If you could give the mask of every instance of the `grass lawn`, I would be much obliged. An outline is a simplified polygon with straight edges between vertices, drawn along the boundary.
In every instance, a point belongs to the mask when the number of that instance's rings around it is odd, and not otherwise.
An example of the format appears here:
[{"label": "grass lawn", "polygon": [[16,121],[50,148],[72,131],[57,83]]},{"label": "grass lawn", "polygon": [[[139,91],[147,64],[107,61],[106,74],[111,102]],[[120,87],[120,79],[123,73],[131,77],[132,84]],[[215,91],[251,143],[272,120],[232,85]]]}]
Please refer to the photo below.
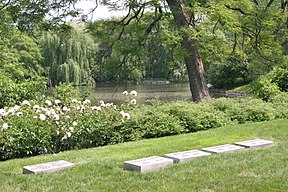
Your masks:
[{"label": "grass lawn", "polygon": [[[272,191],[287,191],[288,187],[288,120],[279,120],[266,122],[222,127],[206,131],[162,138],[138,141],[84,150],[63,152],[59,154],[33,157],[31,158],[8,160],[10,161],[0,162],[0,178],[1,182],[0,189],[1,192],[46,191],[62,191],[127,191],[131,192],[136,191],[177,191],[182,192],[201,191],[206,192],[219,191],[247,191],[251,192],[257,191],[261,192]],[[231,143],[256,138],[271,140],[275,141],[274,145],[262,148],[252,149],[247,149],[235,152],[220,154],[216,154],[199,158],[184,164],[177,164],[161,170],[151,172],[143,173],[123,171],[123,161],[156,155],[162,155],[166,153],[196,149],[217,145]],[[48,173],[43,173],[35,175],[22,175],[22,166],[59,160],[62,159],[74,163],[75,167],[58,172]]]}]

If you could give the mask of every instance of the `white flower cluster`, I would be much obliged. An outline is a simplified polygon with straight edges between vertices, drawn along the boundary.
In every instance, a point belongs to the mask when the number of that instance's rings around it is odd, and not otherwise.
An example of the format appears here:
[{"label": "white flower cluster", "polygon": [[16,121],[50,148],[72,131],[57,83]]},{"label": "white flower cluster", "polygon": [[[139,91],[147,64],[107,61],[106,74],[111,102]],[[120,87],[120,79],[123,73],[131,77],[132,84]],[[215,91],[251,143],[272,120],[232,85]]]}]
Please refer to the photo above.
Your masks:
[{"label": "white flower cluster", "polygon": [[[19,117],[23,116],[23,112],[20,111],[20,108],[22,108],[18,105],[16,105],[13,107],[7,108],[9,107],[1,108],[0,111],[0,120],[3,119],[3,120],[7,117],[11,116],[15,116],[15,115]],[[8,128],[9,126],[7,122],[3,121],[2,128],[3,130]],[[23,105],[30,105],[30,103],[26,100],[22,102],[25,104]]]},{"label": "white flower cluster", "polygon": [[4,122],[2,126],[2,129],[7,129],[9,127],[8,124],[9,123]]},{"label": "white flower cluster", "polygon": [[[125,96],[126,96],[127,100],[126,101],[128,104],[128,106],[135,106],[137,104],[137,100],[133,97],[136,97],[138,93],[136,92],[138,91],[132,90],[129,94],[129,92],[125,90],[122,94]],[[122,121],[129,120],[131,118],[130,114],[125,112],[122,110],[121,112],[120,110],[120,114],[122,117]],[[123,106],[125,105],[120,105]]]},{"label": "white flower cluster", "polygon": [[[56,134],[62,137],[62,141],[71,137],[75,129],[78,125],[78,121],[73,121],[73,118],[70,117],[76,117],[83,114],[85,112],[93,111],[98,112],[102,110],[115,110],[118,108],[112,103],[106,103],[101,100],[98,106],[91,106],[91,102],[88,98],[83,101],[80,101],[76,99],[72,99],[70,104],[66,106],[61,100],[57,99],[53,102],[47,99],[43,103],[43,105],[39,105],[31,103],[27,100],[24,100],[21,105],[22,106],[16,105],[13,107],[5,107],[0,110],[0,129],[4,130],[12,127],[13,123],[9,123],[10,117],[16,116],[20,118],[30,118],[36,121],[44,122],[48,124],[53,124],[53,126],[56,126]],[[122,119],[126,120],[130,119],[130,115],[121,110]],[[130,95],[137,95],[137,91],[132,91]],[[136,104],[136,100],[132,102]]]},{"label": "white flower cluster", "polygon": [[[65,140],[71,137],[73,132],[74,132],[74,127],[75,127],[79,124],[78,123],[74,121],[72,124],[73,126],[69,127],[68,130],[67,129],[64,133],[64,135],[61,139],[61,141]],[[57,129],[56,133],[59,135],[60,135],[60,133]]]},{"label": "white flower cluster", "polygon": [[19,111],[21,107],[17,105],[13,106],[15,107],[6,108],[8,107],[2,108],[0,110],[0,118],[3,118],[10,115],[16,115],[14,114],[19,115],[20,115],[20,116],[24,114],[20,113],[19,112]]},{"label": "white flower cluster", "polygon": [[112,103],[106,103],[102,100],[100,100],[99,104],[101,105],[97,108],[98,107],[94,106],[95,110],[101,110],[101,108],[110,108],[117,109],[117,106]]},{"label": "white flower cluster", "polygon": [[128,91],[124,91],[123,94],[124,95],[127,97],[129,97],[130,94],[129,102],[128,100],[129,104],[134,105],[138,104],[137,103],[137,100],[133,97],[136,97],[138,93],[136,92],[138,91],[132,90],[129,95]]},{"label": "white flower cluster", "polygon": [[122,110],[121,112],[120,110],[120,115],[121,115],[123,120],[129,120],[131,118],[129,113],[127,113]]},{"label": "white flower cluster", "polygon": [[[137,96],[137,91],[133,90],[130,92],[131,97],[132,96]],[[128,96],[129,95],[128,91],[123,91],[123,95]]]}]

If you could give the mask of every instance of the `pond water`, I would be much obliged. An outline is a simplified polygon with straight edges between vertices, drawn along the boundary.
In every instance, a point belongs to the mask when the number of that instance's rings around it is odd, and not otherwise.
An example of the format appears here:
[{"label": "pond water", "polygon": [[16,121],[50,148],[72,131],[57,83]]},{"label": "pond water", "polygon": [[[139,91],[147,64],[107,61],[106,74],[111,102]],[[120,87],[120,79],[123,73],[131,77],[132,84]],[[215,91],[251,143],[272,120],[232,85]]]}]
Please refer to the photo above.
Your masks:
[{"label": "pond water", "polygon": [[[191,99],[191,95],[188,83],[174,84],[176,83],[170,83],[168,84],[152,84],[130,85],[119,85],[107,86],[99,85],[92,89],[91,98],[93,100],[102,100],[106,102],[112,102],[117,104],[123,102],[126,97],[122,93],[126,90],[129,92],[133,90],[139,92],[136,98],[138,102],[144,103],[156,98],[163,101],[180,100],[186,100]],[[82,93],[87,88],[83,87],[79,89]]]}]

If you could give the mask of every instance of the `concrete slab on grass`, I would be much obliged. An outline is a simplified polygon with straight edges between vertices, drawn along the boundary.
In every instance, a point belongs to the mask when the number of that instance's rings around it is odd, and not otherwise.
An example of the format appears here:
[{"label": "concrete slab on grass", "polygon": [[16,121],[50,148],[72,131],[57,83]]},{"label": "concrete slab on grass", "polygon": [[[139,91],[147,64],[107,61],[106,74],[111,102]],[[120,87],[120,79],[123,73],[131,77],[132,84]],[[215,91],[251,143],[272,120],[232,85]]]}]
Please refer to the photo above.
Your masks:
[{"label": "concrete slab on grass", "polygon": [[238,150],[244,149],[244,147],[236,145],[230,144],[224,144],[226,145],[221,145],[212,147],[202,148],[203,151],[214,153],[219,153],[230,152]]},{"label": "concrete slab on grass", "polygon": [[29,166],[24,166],[23,169],[23,174],[36,174],[42,172],[51,172],[60,170],[68,168],[74,166],[74,164],[63,160],[58,160],[60,161],[49,162],[47,163],[37,164]]},{"label": "concrete slab on grass", "polygon": [[255,140],[250,140],[238,142],[235,142],[234,144],[245,147],[246,148],[251,148],[262,147],[273,144],[274,142],[272,141],[260,139],[253,139]]},{"label": "concrete slab on grass", "polygon": [[211,155],[210,153],[198,150],[188,150],[190,151],[185,151],[173,153],[166,154],[163,156],[171,159],[173,159],[174,163],[180,163],[189,161],[196,158],[204,156]]},{"label": "concrete slab on grass", "polygon": [[174,163],[172,159],[156,156],[152,156],[152,157],[143,158],[124,162],[124,170],[130,170],[139,172],[143,172],[155,170],[166,167]]}]

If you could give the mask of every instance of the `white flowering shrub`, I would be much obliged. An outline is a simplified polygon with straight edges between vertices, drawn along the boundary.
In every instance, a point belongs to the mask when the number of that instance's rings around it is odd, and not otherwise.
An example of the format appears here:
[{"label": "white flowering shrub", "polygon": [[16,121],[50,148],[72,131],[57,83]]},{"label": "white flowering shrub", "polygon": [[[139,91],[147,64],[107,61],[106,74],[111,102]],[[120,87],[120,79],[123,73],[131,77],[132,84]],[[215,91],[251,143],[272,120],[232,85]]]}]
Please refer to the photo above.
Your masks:
[{"label": "white flowering shrub", "polygon": [[89,99],[82,101],[75,99],[70,99],[70,102],[63,102],[59,99],[46,99],[40,103],[32,102],[25,100],[19,105],[12,107],[5,107],[0,109],[0,160],[49,153],[54,153],[65,150],[73,149],[77,149],[105,145],[111,143],[121,142],[121,139],[114,139],[113,128],[122,124],[131,118],[129,113],[119,109],[112,103],[105,103],[102,101],[97,105],[92,105]]}]

